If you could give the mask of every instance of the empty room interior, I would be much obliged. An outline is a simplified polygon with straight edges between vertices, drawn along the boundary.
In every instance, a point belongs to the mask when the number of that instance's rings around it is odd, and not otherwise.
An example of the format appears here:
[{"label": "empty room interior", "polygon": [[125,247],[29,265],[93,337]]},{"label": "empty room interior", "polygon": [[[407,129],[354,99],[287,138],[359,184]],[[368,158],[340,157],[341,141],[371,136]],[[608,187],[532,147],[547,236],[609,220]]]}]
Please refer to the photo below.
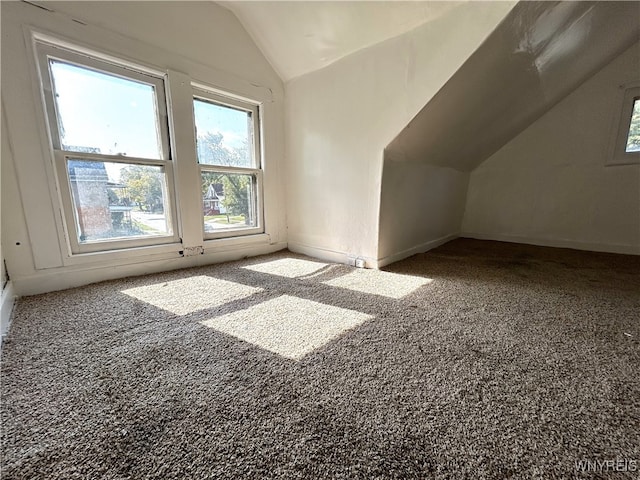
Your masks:
[{"label": "empty room interior", "polygon": [[0,1],[1,33],[1,468],[1,479],[496,479],[637,478],[640,474],[640,2],[369,1],[33,1]]}]

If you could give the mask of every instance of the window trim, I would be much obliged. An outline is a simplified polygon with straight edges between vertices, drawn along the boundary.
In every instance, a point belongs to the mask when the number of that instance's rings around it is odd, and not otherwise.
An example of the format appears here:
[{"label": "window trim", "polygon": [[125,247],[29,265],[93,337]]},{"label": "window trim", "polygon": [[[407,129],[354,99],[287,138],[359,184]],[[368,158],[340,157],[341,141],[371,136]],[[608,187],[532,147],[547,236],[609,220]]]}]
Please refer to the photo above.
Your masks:
[{"label": "window trim", "polygon": [[[53,164],[60,203],[63,228],[70,255],[115,251],[139,247],[176,243],[180,241],[174,171],[170,148],[165,78],[134,69],[130,66],[118,65],[109,60],[71,49],[66,46],[60,46],[35,38],[36,62],[40,77],[40,85],[44,106],[44,111]],[[159,145],[161,149],[160,159],[141,158],[122,155],[99,154],[70,151],[62,149],[56,106],[53,89],[53,81],[49,62],[50,58],[56,60],[90,70],[149,85],[155,89],[155,112],[158,125]],[[74,208],[71,183],[67,170],[67,162],[69,158],[83,159],[106,162],[161,166],[164,171],[167,193],[165,200],[165,212],[167,224],[171,229],[171,233],[155,236],[98,240],[84,243],[80,242]]]},{"label": "window trim", "polygon": [[633,82],[620,86],[619,105],[617,112],[621,112],[615,118],[612,128],[612,137],[608,165],[614,166],[619,165],[633,165],[640,164],[640,152],[627,152],[626,147],[628,139],[634,104],[635,100],[640,100],[640,82]]},{"label": "window trim", "polygon": [[[261,234],[265,233],[264,218],[264,188],[262,152],[260,137],[261,127],[260,104],[243,99],[222,95],[217,91],[206,89],[202,85],[192,83],[193,100],[198,100],[251,113],[252,125],[251,134],[253,167],[220,166],[211,164],[202,164],[196,159],[198,165],[199,181],[201,182],[203,172],[230,173],[253,175],[256,179],[255,194],[256,226],[252,227],[223,230],[216,232],[205,232],[204,227],[204,215],[202,215],[203,235],[204,241]],[[195,123],[195,111],[193,115],[194,123],[194,140],[197,146],[197,131]]]}]

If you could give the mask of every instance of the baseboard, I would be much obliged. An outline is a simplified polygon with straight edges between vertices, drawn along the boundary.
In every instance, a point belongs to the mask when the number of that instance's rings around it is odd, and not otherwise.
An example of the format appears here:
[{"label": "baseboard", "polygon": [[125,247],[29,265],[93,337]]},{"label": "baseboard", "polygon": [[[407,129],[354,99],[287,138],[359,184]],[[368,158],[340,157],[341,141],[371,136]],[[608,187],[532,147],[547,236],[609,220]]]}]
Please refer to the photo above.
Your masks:
[{"label": "baseboard", "polygon": [[428,241],[413,247],[379,259],[377,261],[377,267],[380,268],[390,264],[409,257],[419,253],[423,253],[446,243],[459,237],[459,234],[450,234],[436,239]]},{"label": "baseboard", "polygon": [[490,234],[467,232],[462,232],[459,236],[465,238],[469,238],[483,240],[489,240],[549,247],[566,248],[589,251],[610,253],[634,255],[640,255],[640,246],[596,243],[573,241],[575,240],[541,238],[537,237],[530,237],[514,235]]},{"label": "baseboard", "polygon": [[5,287],[2,291],[0,302],[0,335],[3,340],[7,333],[11,322],[11,316],[15,303],[16,297],[13,282],[9,281],[5,286]]},{"label": "baseboard", "polygon": [[345,264],[355,266],[356,259],[360,259],[364,260],[366,268],[377,268],[377,262],[374,258],[337,251],[320,247],[312,246],[296,242],[288,241],[288,249],[293,252],[305,255],[322,260],[327,262]]}]

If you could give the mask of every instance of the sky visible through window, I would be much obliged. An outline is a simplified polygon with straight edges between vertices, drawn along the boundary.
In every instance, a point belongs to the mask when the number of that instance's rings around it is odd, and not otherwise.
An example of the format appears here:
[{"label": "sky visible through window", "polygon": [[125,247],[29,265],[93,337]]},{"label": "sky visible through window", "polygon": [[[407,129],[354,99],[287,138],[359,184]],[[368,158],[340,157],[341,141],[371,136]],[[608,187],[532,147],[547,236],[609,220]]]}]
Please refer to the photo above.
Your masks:
[{"label": "sky visible through window", "polygon": [[248,132],[247,113],[243,111],[217,105],[196,99],[193,104],[198,136],[202,136],[208,133],[221,133],[223,136],[223,145],[228,148],[237,148],[242,147],[243,143],[248,141]]},{"label": "sky visible through window", "polygon": [[[161,144],[158,131],[155,92],[153,86],[51,59],[51,71],[54,81],[59,125],[62,145],[66,150],[155,159],[161,159]],[[247,122],[245,113],[230,108],[217,108],[213,116],[211,108],[206,112],[198,112],[200,102],[195,102],[194,107],[198,116],[198,136],[208,133],[221,133],[223,138],[222,145],[227,148],[238,148],[247,138]],[[119,166],[111,162],[108,175],[115,181],[119,180]]]}]

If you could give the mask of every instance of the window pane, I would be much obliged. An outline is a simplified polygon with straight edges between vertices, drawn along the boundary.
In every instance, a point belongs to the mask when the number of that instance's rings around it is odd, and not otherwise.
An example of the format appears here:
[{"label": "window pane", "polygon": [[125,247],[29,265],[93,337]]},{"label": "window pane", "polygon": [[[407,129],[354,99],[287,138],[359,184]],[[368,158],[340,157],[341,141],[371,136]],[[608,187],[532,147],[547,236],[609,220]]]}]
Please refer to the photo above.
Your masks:
[{"label": "window pane", "polygon": [[627,142],[625,152],[640,152],[640,99],[635,99],[634,104]]},{"label": "window pane", "polygon": [[200,164],[206,164],[224,166],[253,167],[252,142],[252,123],[251,112],[249,112],[194,99],[194,114],[196,129],[196,136],[198,160]]},{"label": "window pane", "polygon": [[171,227],[166,215],[167,209],[166,181],[163,168],[158,166],[141,165],[71,159],[67,163],[67,169],[70,181],[78,234],[80,243],[105,240],[134,238],[167,235],[171,234]]},{"label": "window pane", "polygon": [[153,86],[99,72],[54,60],[50,60],[50,67],[54,85],[54,92],[57,111],[61,145],[64,150],[88,153],[96,153],[158,159],[162,158],[162,152],[156,110],[155,90]]},{"label": "window pane", "polygon": [[229,174],[213,172],[202,172],[202,184],[204,227],[206,233],[240,229],[253,228],[257,226],[256,215],[256,180],[255,175],[247,174]]}]

